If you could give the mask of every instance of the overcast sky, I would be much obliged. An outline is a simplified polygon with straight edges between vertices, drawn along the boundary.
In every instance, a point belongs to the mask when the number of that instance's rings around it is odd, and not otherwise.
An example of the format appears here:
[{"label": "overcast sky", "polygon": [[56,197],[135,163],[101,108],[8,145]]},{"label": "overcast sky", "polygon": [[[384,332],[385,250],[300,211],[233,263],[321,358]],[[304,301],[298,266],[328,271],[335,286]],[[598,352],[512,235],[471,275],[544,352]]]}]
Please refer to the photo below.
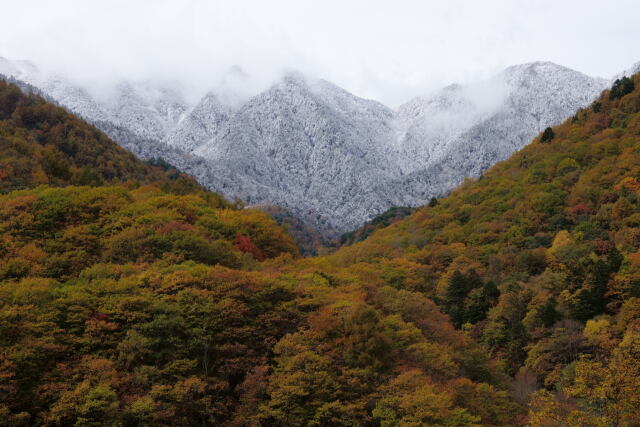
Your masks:
[{"label": "overcast sky", "polygon": [[232,66],[239,66],[260,86],[271,82],[285,69],[294,69],[329,80],[361,96],[376,99],[393,106],[412,97],[453,82],[466,82],[490,76],[508,65],[539,60],[548,60],[594,75],[608,77],[640,61],[640,0],[438,0],[315,0],[229,0],[225,1],[165,0],[41,0],[2,0],[0,10],[4,18],[0,30],[0,55],[12,59],[31,59],[45,68],[70,73],[76,78],[88,81],[105,81],[122,77],[132,79],[173,79],[193,84],[202,89],[215,86]]}]

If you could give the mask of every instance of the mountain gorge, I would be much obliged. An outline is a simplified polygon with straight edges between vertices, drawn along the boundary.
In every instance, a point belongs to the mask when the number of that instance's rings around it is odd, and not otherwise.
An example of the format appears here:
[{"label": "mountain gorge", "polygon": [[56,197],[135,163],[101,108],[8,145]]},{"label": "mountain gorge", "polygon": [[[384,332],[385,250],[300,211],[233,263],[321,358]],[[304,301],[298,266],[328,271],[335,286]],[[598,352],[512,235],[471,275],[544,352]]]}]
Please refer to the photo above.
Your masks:
[{"label": "mountain gorge", "polygon": [[534,63],[511,67],[490,80],[462,86],[455,84],[429,96],[413,99],[395,111],[377,102],[361,99],[328,82],[291,72],[269,89],[242,102],[231,103],[213,90],[193,106],[186,102],[180,91],[146,84],[119,84],[109,96],[91,96],[88,91],[60,77],[47,76],[30,63],[1,60],[0,73],[22,80],[38,88],[47,96],[93,123],[122,145],[144,158],[162,158],[195,177],[203,185],[232,199],[238,198],[250,205],[278,205],[331,238],[356,228],[372,217],[394,206],[420,206],[433,197],[445,194],[466,178],[478,176],[488,167],[519,149],[545,127],[556,124],[593,100],[609,83],[551,63]]},{"label": "mountain gorge", "polygon": [[[176,171],[144,163],[122,149],[94,127],[37,96],[22,93],[17,86],[0,82],[0,369],[0,426],[48,425],[305,425],[311,418],[322,424],[342,424],[356,419],[373,420],[370,409],[376,389],[384,386],[395,366],[407,366],[406,349],[413,344],[431,352],[445,364],[432,370],[443,378],[462,375],[459,396],[471,387],[497,401],[486,413],[500,422],[507,420],[500,408],[510,408],[496,364],[482,356],[478,346],[453,329],[436,305],[417,294],[407,300],[413,304],[384,313],[362,302],[363,290],[332,289],[323,273],[288,273],[279,271],[299,256],[290,236],[263,212],[240,208],[205,190]],[[427,383],[422,373],[417,378],[424,386],[424,399],[445,398],[434,405],[434,420],[460,420],[468,424],[480,419]],[[325,324],[330,354],[322,355],[300,348],[308,339],[296,333]],[[313,386],[315,382],[322,390],[300,390],[309,407],[291,412],[291,397],[277,390],[290,384]],[[331,358],[344,358],[344,378],[332,379]],[[333,322],[333,304],[340,305],[349,333]],[[404,293],[377,298],[384,305],[404,300]],[[389,386],[415,380],[410,372]],[[400,312],[416,320],[418,328],[399,318]],[[284,367],[307,366],[306,373]],[[405,344],[389,346],[401,336]],[[481,374],[466,373],[465,364]],[[351,341],[340,343],[345,332]],[[276,363],[285,369],[272,371]]]},{"label": "mountain gorge", "polygon": [[[556,426],[635,426],[640,416],[640,212],[640,76],[619,79],[597,99],[475,179],[418,209],[388,212],[352,239],[358,242],[323,257],[300,258],[290,237],[265,214],[229,203],[172,169],[140,162],[91,125],[53,105],[8,83],[0,86],[0,425],[101,425],[126,426],[166,425],[297,426],[313,425]],[[247,139],[282,131],[284,111],[247,129]],[[291,81],[264,98],[269,101],[294,94],[313,97]],[[323,132],[340,122],[339,110],[328,110]],[[357,106],[381,115],[379,104],[363,103]],[[299,108],[318,110],[325,95]],[[260,103],[243,114],[261,114]],[[329,98],[339,104],[342,91]]]}]

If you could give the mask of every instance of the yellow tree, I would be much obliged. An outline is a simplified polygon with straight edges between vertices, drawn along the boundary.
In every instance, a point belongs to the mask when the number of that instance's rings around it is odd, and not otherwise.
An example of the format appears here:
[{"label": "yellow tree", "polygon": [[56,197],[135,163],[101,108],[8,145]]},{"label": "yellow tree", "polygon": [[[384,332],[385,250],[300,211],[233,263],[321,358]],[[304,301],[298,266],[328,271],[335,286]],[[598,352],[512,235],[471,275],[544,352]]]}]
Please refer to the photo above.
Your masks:
[{"label": "yellow tree", "polygon": [[587,419],[595,425],[618,426],[636,426],[640,417],[640,327],[636,324],[627,330],[623,340],[615,350],[608,364],[588,359],[583,359],[577,364],[574,384],[570,389],[570,393],[581,401],[581,419]]}]

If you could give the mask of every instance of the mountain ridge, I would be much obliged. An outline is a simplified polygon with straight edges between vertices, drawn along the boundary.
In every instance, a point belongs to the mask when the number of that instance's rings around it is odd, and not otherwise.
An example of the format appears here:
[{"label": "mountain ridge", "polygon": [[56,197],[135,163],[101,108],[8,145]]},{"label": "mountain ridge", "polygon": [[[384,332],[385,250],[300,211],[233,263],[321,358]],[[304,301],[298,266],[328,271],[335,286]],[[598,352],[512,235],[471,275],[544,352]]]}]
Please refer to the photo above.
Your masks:
[{"label": "mountain ridge", "polygon": [[[233,106],[214,91],[206,94],[195,104],[188,104],[179,93],[166,92],[159,105],[141,94],[144,86],[123,86],[114,104],[92,100],[86,91],[58,81],[46,84],[41,79],[30,77],[46,93],[49,86],[54,94],[50,96],[99,127],[121,144],[144,158],[163,158],[198,179],[200,183],[233,199],[238,198],[249,204],[279,205],[332,238],[355,229],[376,215],[394,206],[419,206],[435,196],[442,196],[466,178],[479,176],[483,170],[517,150],[547,126],[556,124],[593,100],[608,83],[605,79],[593,78],[553,63],[542,61],[508,67],[504,72],[489,80],[465,85],[453,84],[429,95],[416,97],[394,110],[376,101],[362,99],[329,82],[291,72],[269,89]],[[16,73],[24,77],[34,73],[34,64],[21,62]]]},{"label": "mountain ridge", "polygon": [[[0,425],[397,425],[486,426],[607,425],[634,426],[640,418],[640,225],[640,74],[617,82],[589,106],[530,141],[527,146],[444,197],[414,211],[389,212],[372,223],[369,237],[328,256],[300,259],[290,237],[265,214],[231,205],[198,187],[175,192],[163,190],[149,181],[134,182],[143,164],[116,145],[98,129],[66,111],[0,81],[0,182],[11,184],[0,196],[0,307]],[[325,128],[340,122],[338,113],[293,87],[273,95],[289,97],[281,112],[256,106],[250,111],[272,113],[275,130],[307,131],[307,124],[282,120],[292,108],[321,109]],[[95,182],[83,167],[100,171],[104,182]],[[64,167],[64,160],[76,162],[73,169]],[[162,161],[148,171],[167,168]],[[94,154],[106,146],[107,156]]]}]

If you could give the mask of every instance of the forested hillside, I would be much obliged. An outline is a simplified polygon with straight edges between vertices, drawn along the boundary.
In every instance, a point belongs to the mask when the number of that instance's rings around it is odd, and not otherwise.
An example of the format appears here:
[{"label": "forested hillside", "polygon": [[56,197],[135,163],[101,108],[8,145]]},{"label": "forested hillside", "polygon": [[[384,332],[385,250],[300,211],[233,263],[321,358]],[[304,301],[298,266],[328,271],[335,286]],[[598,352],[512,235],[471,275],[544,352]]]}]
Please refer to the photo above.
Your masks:
[{"label": "forested hillside", "polygon": [[[590,107],[535,139],[530,145],[448,196],[330,256],[300,259],[290,237],[263,213],[236,209],[198,189],[173,193],[160,185],[116,184],[107,185],[28,188],[0,195],[0,425],[194,425],[533,426],[635,426],[640,412],[640,77],[620,81]],[[4,118],[16,128],[11,134],[26,147],[41,147],[31,128],[15,120],[7,107]],[[76,184],[67,180],[49,184]]]},{"label": "forested hillside", "polygon": [[397,289],[380,280],[363,282],[349,270],[329,276],[319,268],[301,272],[285,272],[299,254],[290,237],[263,212],[237,209],[173,171],[141,163],[91,127],[36,97],[23,95],[12,85],[3,85],[2,188],[8,192],[0,196],[0,425],[293,425],[378,424],[394,418],[460,425],[508,424],[518,412],[506,393],[506,378],[478,345],[451,326],[446,315],[420,293]]},{"label": "forested hillside", "polygon": [[328,275],[341,270],[367,270],[367,275],[380,277],[396,288],[418,292],[436,302],[450,317],[456,328],[489,350],[490,354],[502,363],[506,373],[514,377],[514,399],[529,405],[529,425],[638,425],[640,392],[640,75],[619,80],[601,98],[562,125],[549,129],[510,159],[493,167],[478,180],[468,181],[448,197],[423,208],[401,222],[376,232],[364,242],[345,248],[322,262]]},{"label": "forested hillside", "polygon": [[[61,108],[47,102],[38,96],[24,93],[16,86],[0,79],[0,192],[32,187],[43,184],[59,186],[68,185],[96,185],[122,183],[128,182],[133,185],[143,183],[153,183],[172,193],[184,193],[197,191],[201,188],[194,179],[177,171],[165,163],[161,167],[148,164],[137,159],[134,155],[120,147],[96,128]],[[215,193],[209,193],[209,197],[214,197]],[[219,204],[224,202],[218,197]]]},{"label": "forested hillside", "polygon": [[401,220],[413,212],[415,209],[408,207],[394,207],[375,217],[357,229],[344,234],[333,244],[338,247],[351,245],[364,240],[376,230],[386,227]]}]

